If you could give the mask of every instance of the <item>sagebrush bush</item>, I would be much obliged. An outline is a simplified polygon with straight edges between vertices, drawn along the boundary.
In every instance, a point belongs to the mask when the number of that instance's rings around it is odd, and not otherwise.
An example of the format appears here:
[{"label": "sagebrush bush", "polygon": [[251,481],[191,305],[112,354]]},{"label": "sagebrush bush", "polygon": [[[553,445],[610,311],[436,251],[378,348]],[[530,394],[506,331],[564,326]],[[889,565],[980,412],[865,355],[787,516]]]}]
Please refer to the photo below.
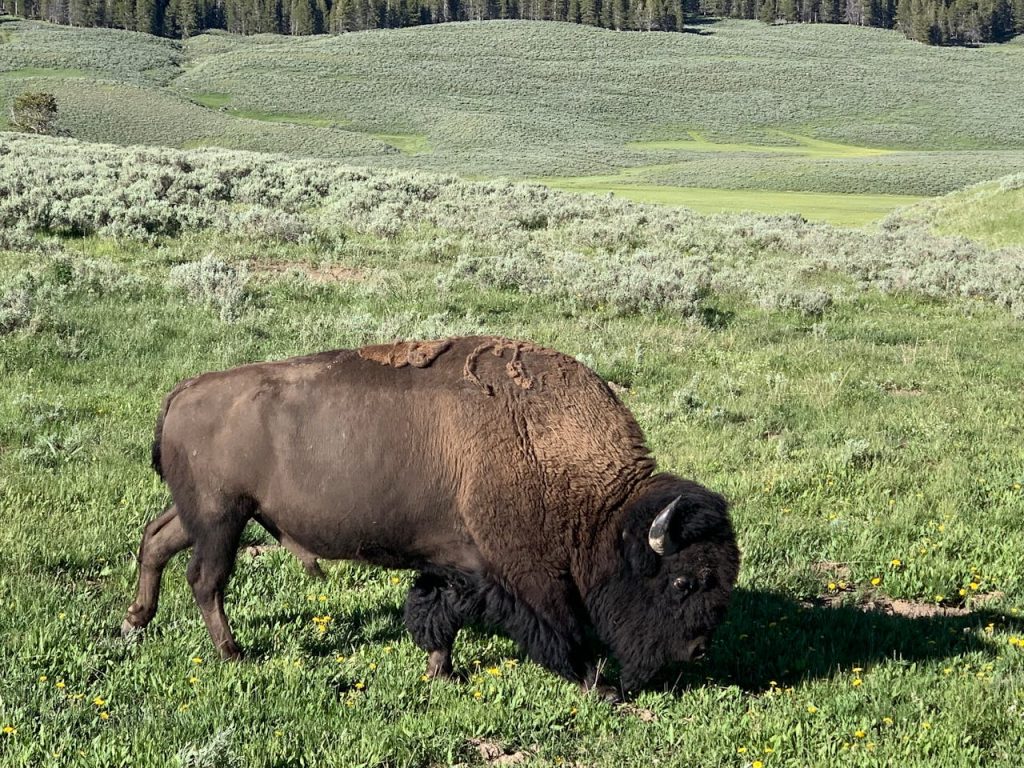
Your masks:
[{"label": "sagebrush bush", "polygon": [[245,266],[228,264],[209,254],[196,262],[190,262],[173,267],[170,271],[169,280],[171,287],[181,290],[192,300],[218,310],[221,321],[232,322],[239,318],[249,297],[248,286],[248,271]]},{"label": "sagebrush bush", "polygon": [[[383,254],[396,261],[442,264],[439,287],[451,290],[463,285],[514,291],[556,300],[568,310],[602,308],[619,315],[669,312],[695,316],[710,293],[739,294],[769,309],[793,309],[814,318],[861,290],[984,299],[1024,315],[1023,248],[994,250],[975,240],[937,235],[920,221],[893,216],[877,231],[844,229],[807,222],[798,216],[700,215],[688,211],[558,193],[541,186],[495,182],[477,183],[404,172],[354,170],[335,164],[231,152],[131,149],[11,135],[0,138],[0,230],[19,243],[30,237],[45,244],[48,235],[100,234],[149,242],[184,232],[218,231],[247,242],[310,246],[320,253]],[[231,320],[237,318],[246,300],[244,268],[207,259],[175,269],[172,281]]]}]

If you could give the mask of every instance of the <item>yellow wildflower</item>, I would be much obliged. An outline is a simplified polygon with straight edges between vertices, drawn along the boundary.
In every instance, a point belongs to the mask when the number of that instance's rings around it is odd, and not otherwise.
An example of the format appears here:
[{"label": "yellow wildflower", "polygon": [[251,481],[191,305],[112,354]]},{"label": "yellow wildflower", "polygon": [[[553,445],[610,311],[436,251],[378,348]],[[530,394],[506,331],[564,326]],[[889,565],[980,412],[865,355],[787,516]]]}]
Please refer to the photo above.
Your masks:
[{"label": "yellow wildflower", "polygon": [[378,665],[376,663],[372,662],[368,664],[368,668],[372,671],[376,670]]},{"label": "yellow wildflower", "polygon": [[199,682],[199,678],[195,676],[192,676],[188,678],[188,682],[193,685],[197,684]]},{"label": "yellow wildflower", "polygon": [[857,687],[862,686],[863,682],[861,678],[855,678],[852,682],[852,687]]},{"label": "yellow wildflower", "polygon": [[41,675],[37,678],[39,682],[47,682],[48,678],[46,675]]},{"label": "yellow wildflower", "polygon": [[67,686],[66,685],[63,681],[58,681],[55,683],[55,687],[59,689],[63,689]]},{"label": "yellow wildflower", "polygon": [[866,737],[866,732],[862,730],[858,730],[854,732],[854,736],[859,739],[862,739]]},{"label": "yellow wildflower", "polygon": [[93,704],[98,707],[101,707],[107,704],[107,702],[99,696],[96,696],[92,701]]},{"label": "yellow wildflower", "polygon": [[748,751],[746,747],[740,747],[736,750],[738,754],[744,754]]},{"label": "yellow wildflower", "polygon": [[391,584],[396,585],[401,583],[401,578],[398,576],[391,576],[390,581]]},{"label": "yellow wildflower", "polygon": [[199,665],[203,663],[203,659],[200,657],[196,656],[191,659],[192,663],[196,665]]},{"label": "yellow wildflower", "polygon": [[756,760],[751,763],[752,768],[763,768],[764,765],[762,761]]},{"label": "yellow wildflower", "polygon": [[931,723],[926,721],[921,724],[922,729],[926,729],[926,730],[931,728]]},{"label": "yellow wildflower", "polygon": [[16,733],[17,729],[9,725],[3,727],[3,733],[7,735],[12,735]]},{"label": "yellow wildflower", "polygon": [[871,582],[872,586],[879,586],[883,580],[879,577],[875,577],[871,579]]},{"label": "yellow wildflower", "polygon": [[816,706],[812,705],[808,705],[807,708],[807,712],[811,714],[814,714],[818,712],[818,708]]},{"label": "yellow wildflower", "polygon": [[492,676],[501,676],[502,672],[499,667],[492,667],[487,669],[487,673]]},{"label": "yellow wildflower", "polygon": [[99,714],[99,717],[104,720],[108,720],[110,716],[109,713],[105,711],[101,711]]},{"label": "yellow wildflower", "polygon": [[890,565],[894,568],[900,568],[903,564],[901,560],[897,558],[895,558],[890,561]]},{"label": "yellow wildflower", "polygon": [[354,687],[358,690],[362,690],[366,687],[364,681],[361,680],[356,683]]},{"label": "yellow wildflower", "polygon": [[972,581],[968,586],[972,591],[976,591],[980,588],[980,584],[976,582]]},{"label": "yellow wildflower", "polygon": [[475,699],[479,699],[483,696],[482,692],[478,690],[474,690],[473,692],[473,696]]},{"label": "yellow wildflower", "polygon": [[894,721],[892,717],[886,717],[882,718],[882,722],[886,725],[890,726],[894,724]]}]

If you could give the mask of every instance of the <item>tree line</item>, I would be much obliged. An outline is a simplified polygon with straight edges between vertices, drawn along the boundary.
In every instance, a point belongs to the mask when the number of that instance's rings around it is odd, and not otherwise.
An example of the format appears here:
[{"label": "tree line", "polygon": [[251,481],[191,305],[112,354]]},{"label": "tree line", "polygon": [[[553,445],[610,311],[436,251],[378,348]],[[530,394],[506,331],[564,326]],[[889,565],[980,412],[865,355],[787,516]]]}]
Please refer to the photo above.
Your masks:
[{"label": "tree line", "polygon": [[795,22],[836,23],[899,29],[912,39],[925,43],[970,45],[990,41],[1002,41],[1024,32],[1024,0],[0,0],[0,9],[18,16],[77,26],[108,26],[182,39],[208,29],[221,29],[240,34],[272,33],[302,35],[400,27],[455,21],[498,19],[523,19],[565,21],[620,30],[682,31],[686,15],[759,19],[767,23]]},{"label": "tree line", "polygon": [[221,29],[240,34],[272,33],[302,35],[400,27],[455,21],[499,19],[523,19],[565,21],[623,30],[668,31],[682,30],[685,0],[0,0],[0,7],[18,16],[77,26],[107,26],[184,39],[206,29]]},{"label": "tree line", "polygon": [[1024,0],[700,0],[699,11],[707,15],[761,20],[767,23],[802,22],[813,23],[840,23],[900,30],[910,38],[920,42],[941,45],[973,45],[983,42],[1001,42],[1024,32]]}]

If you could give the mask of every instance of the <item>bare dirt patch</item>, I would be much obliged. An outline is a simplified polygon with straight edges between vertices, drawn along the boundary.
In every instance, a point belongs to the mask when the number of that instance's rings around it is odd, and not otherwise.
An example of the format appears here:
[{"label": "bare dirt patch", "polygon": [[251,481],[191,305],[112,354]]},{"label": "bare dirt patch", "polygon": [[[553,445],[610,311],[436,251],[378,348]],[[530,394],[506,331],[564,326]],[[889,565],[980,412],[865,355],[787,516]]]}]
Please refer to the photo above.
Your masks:
[{"label": "bare dirt patch", "polygon": [[825,575],[831,578],[846,580],[850,578],[851,573],[848,565],[844,563],[831,561],[820,561],[812,565],[811,568],[814,572]]},{"label": "bare dirt patch", "polygon": [[[1003,592],[993,592],[973,596],[970,605],[951,605],[939,603],[927,603],[901,599],[895,599],[880,595],[873,595],[853,607],[865,612],[872,612],[914,619],[937,617],[961,617],[971,615],[977,607],[1003,596]],[[850,606],[849,599],[842,593],[819,596],[813,600],[804,602],[804,606],[809,608],[818,607],[834,608]]]},{"label": "bare dirt patch", "polygon": [[509,753],[500,744],[482,739],[471,739],[469,743],[474,746],[481,757],[488,765],[513,765],[525,762],[529,757],[525,752],[519,751]]}]

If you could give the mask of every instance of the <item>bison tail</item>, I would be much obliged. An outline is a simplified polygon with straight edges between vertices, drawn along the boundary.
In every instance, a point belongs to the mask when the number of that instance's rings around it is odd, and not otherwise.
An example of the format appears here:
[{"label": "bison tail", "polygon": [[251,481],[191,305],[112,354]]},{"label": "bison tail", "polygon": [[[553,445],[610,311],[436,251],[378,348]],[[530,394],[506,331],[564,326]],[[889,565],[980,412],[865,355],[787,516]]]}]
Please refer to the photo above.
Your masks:
[{"label": "bison tail", "polygon": [[151,463],[154,470],[161,480],[166,480],[162,458],[162,435],[165,418],[174,398],[179,392],[192,384],[195,379],[190,379],[181,382],[165,397],[156,423],[154,438],[151,448]]}]

